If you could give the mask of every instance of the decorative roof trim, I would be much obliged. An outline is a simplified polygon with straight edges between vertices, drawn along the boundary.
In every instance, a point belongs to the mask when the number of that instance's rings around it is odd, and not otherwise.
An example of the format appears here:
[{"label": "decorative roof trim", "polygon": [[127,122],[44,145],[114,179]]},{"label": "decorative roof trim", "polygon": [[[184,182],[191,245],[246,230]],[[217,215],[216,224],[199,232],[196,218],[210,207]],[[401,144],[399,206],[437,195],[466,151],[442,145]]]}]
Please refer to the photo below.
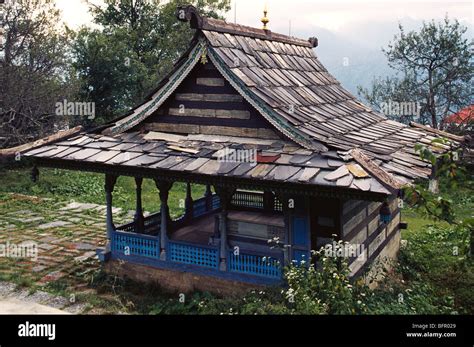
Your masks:
[{"label": "decorative roof trim", "polygon": [[208,47],[208,54],[211,61],[222,75],[244,98],[247,101],[268,121],[280,132],[291,140],[308,149],[319,151],[326,151],[328,150],[326,146],[311,139],[291,126],[275,112],[262,100],[249,90],[237,76],[231,71],[228,68],[212,47]]},{"label": "decorative roof trim", "polygon": [[[195,47],[191,51],[187,60],[173,73],[168,82],[164,85],[153,99],[149,101],[147,106],[137,114],[133,114],[116,122],[114,126],[110,127],[103,131],[103,134],[109,135],[113,135],[121,133],[133,127],[141,122],[149,116],[165,102],[166,100],[176,89],[187,76],[199,61],[201,57],[206,51],[206,44],[204,40],[199,40]],[[142,104],[139,108],[146,104]]]}]

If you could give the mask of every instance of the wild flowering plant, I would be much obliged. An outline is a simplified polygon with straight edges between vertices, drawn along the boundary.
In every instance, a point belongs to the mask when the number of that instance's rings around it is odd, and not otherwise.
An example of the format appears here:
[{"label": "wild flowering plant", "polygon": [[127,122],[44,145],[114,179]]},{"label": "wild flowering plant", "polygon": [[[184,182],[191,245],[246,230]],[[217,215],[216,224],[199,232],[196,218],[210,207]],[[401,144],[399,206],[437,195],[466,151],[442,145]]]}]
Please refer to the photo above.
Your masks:
[{"label": "wild flowering plant", "polygon": [[[317,264],[304,262],[290,264],[285,270],[285,276],[288,286],[284,291],[284,294],[289,303],[293,305],[295,312],[302,314],[351,314],[364,313],[366,309],[364,301],[366,287],[361,284],[355,283],[351,283],[349,276],[350,272],[347,258],[329,256],[322,250],[312,252]],[[334,243],[336,249],[334,254],[338,254],[338,250],[344,249],[345,245],[344,241],[338,241]]]}]

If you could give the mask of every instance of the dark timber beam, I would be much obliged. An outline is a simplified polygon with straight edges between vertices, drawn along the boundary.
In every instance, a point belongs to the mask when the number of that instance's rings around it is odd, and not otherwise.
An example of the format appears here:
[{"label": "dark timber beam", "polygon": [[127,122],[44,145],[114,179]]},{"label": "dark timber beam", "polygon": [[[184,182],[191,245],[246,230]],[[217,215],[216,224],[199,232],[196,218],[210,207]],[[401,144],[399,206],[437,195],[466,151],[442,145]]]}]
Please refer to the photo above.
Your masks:
[{"label": "dark timber beam", "polygon": [[263,196],[263,206],[265,211],[269,212],[273,211],[274,207],[274,196],[272,192],[270,191],[264,191]]},{"label": "dark timber beam", "polygon": [[206,207],[207,211],[211,210],[212,206],[212,193],[210,184],[206,184],[206,188],[204,196],[206,200]]},{"label": "dark timber beam", "polygon": [[135,177],[136,187],[136,211],[134,216],[135,230],[136,233],[143,233],[144,231],[144,219],[142,205],[142,188],[143,178],[139,177]]},{"label": "dark timber beam", "polygon": [[188,221],[192,219],[193,217],[193,205],[192,192],[191,183],[188,182],[186,186],[186,190],[185,207],[185,217]]}]

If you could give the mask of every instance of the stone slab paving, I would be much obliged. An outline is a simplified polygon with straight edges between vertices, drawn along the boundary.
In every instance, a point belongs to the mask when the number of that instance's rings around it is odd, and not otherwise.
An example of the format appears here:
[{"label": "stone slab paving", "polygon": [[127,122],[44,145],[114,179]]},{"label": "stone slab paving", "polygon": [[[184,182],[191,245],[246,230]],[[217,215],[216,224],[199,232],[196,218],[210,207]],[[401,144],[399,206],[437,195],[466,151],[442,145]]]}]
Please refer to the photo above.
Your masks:
[{"label": "stone slab paving", "polygon": [[[83,285],[88,281],[83,275],[99,269],[100,265],[96,255],[96,249],[105,247],[106,242],[105,219],[105,206],[70,202],[39,204],[38,208],[11,210],[6,211],[3,205],[9,203],[0,200],[0,243],[4,245],[8,243],[18,245],[26,241],[32,242],[37,245],[37,257],[21,258],[0,256],[0,278],[8,278],[8,275],[21,276],[26,280],[40,287],[65,282],[69,291],[79,292],[89,289]],[[35,303],[61,309],[66,309],[73,313],[81,313],[84,308],[84,303],[71,304],[59,301],[66,299],[54,299],[43,300],[42,296],[46,296],[45,292],[28,296],[23,292],[4,296],[5,292],[11,292],[11,288],[5,282],[0,282],[0,298],[11,297],[16,300],[31,301]],[[118,225],[131,221],[120,208],[114,208],[114,223]]]},{"label": "stone slab paving", "polygon": [[72,225],[71,224],[71,222],[59,220],[53,222],[42,224],[36,227],[39,229],[46,229],[59,227]]},{"label": "stone slab paving", "polygon": [[[65,298],[53,295],[43,291],[36,291],[32,293],[25,289],[18,289],[14,284],[6,282],[0,282],[0,314],[68,314],[72,312],[65,310],[66,308],[78,305],[73,305]],[[73,307],[73,313],[77,314],[82,313],[77,307]],[[86,309],[84,305],[82,309]]]}]

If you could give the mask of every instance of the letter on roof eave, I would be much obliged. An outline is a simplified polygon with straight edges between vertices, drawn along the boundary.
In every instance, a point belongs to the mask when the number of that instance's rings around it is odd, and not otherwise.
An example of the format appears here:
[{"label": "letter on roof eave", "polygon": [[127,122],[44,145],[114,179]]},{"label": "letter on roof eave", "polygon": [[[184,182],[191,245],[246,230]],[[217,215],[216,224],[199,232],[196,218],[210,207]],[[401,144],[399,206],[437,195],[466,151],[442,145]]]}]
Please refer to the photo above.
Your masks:
[{"label": "letter on roof eave", "polygon": [[[113,135],[119,134],[132,128],[153,114],[170,96],[189,74],[199,61],[201,56],[206,50],[206,45],[204,40],[199,40],[194,48],[190,52],[187,60],[169,77],[169,81],[159,90],[154,94],[158,94],[154,98],[137,107],[132,114],[118,121],[112,126],[104,130],[102,134]],[[135,111],[141,107],[145,108],[135,115]]]},{"label": "letter on roof eave", "polygon": [[210,59],[224,78],[232,85],[243,98],[247,101],[268,121],[281,133],[288,138],[307,149],[323,152],[329,149],[321,143],[309,138],[297,130],[288,125],[284,125],[286,121],[266,107],[260,105],[266,105],[266,102],[262,100],[252,92],[250,90],[246,93],[243,86],[244,84],[227,66],[220,58],[211,45],[208,46],[208,54]]}]

